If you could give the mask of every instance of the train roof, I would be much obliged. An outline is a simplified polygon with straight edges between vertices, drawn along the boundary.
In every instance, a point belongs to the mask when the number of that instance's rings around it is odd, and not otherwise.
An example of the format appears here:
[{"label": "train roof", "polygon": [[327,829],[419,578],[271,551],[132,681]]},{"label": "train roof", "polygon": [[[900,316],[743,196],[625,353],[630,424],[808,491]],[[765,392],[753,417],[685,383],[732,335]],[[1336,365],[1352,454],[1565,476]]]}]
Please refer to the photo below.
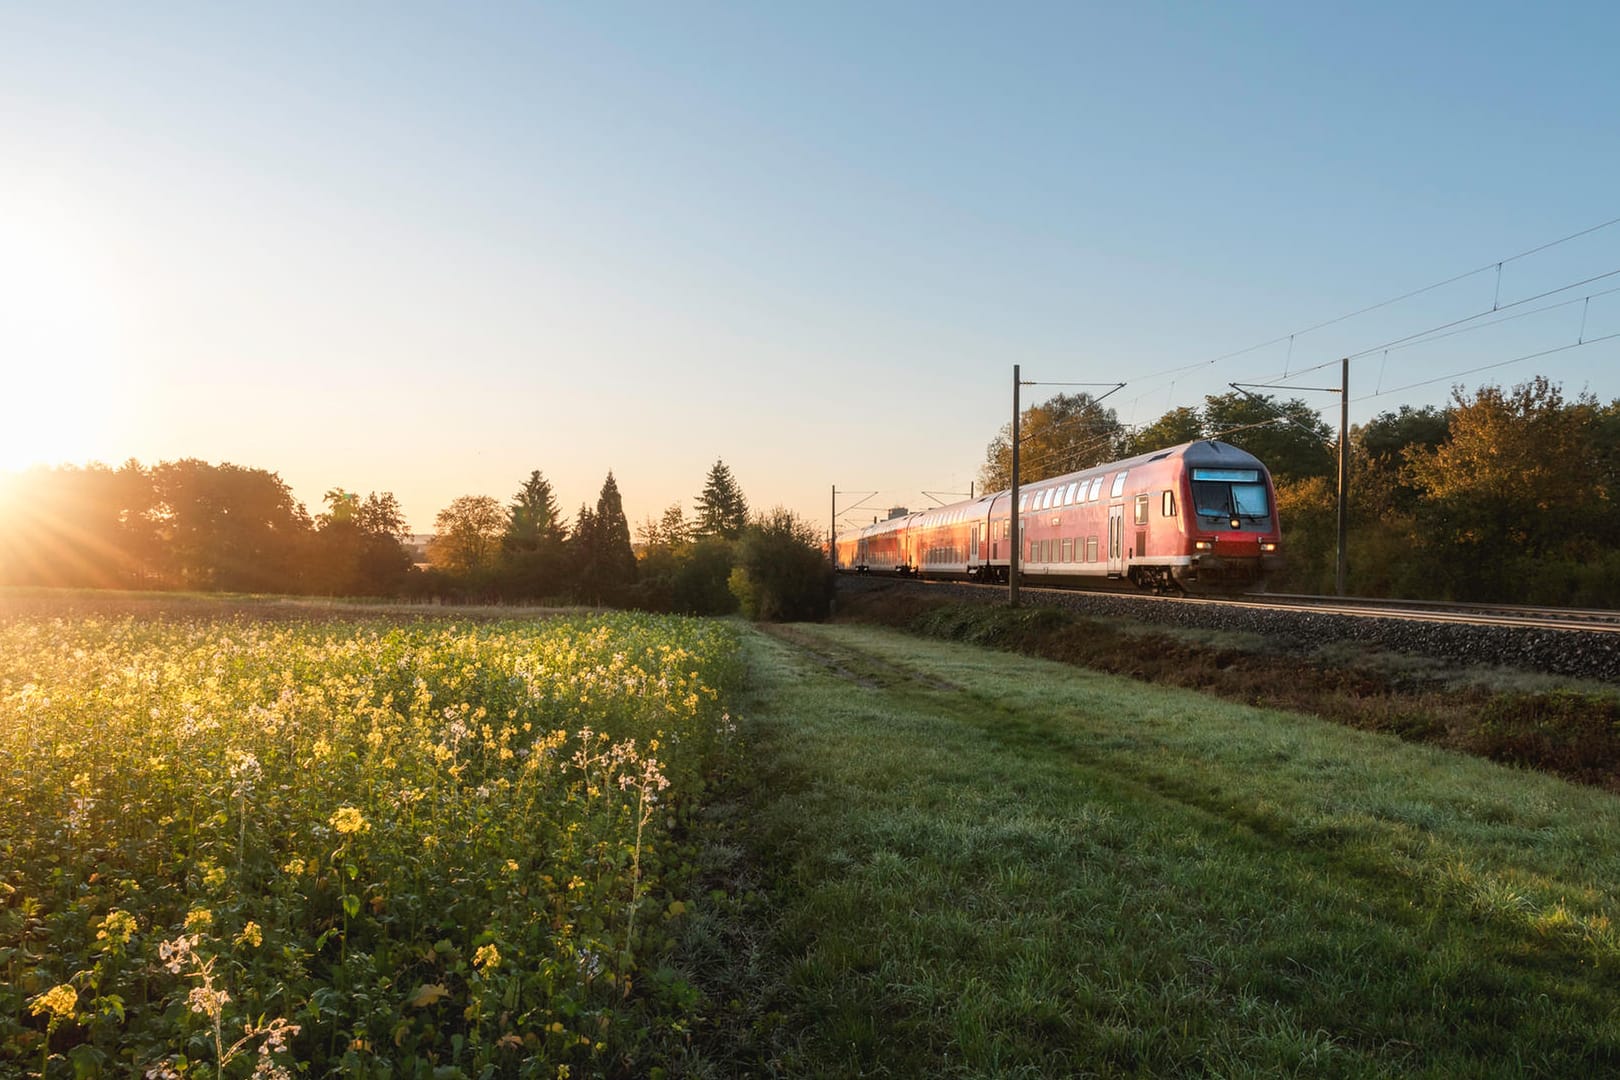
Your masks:
[{"label": "train roof", "polygon": [[[1263,463],[1252,454],[1228,443],[1208,439],[1193,441],[1115,461],[1100,464],[1084,469],[1028,482],[1020,485],[1020,489],[1030,489],[1092,477],[1171,458],[1180,458],[1190,466],[1206,466],[1252,468],[1265,469]],[[1010,489],[1003,489],[988,497],[994,498],[1010,494]]]}]

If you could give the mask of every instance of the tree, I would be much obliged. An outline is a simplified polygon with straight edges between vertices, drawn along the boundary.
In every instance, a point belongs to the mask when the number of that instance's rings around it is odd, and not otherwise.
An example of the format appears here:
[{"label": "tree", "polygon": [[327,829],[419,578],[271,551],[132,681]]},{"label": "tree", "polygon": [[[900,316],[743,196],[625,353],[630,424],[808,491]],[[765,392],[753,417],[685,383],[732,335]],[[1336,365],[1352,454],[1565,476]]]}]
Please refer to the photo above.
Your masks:
[{"label": "tree", "polygon": [[650,516],[636,529],[637,539],[647,548],[663,547],[672,548],[678,547],[688,541],[691,527],[685,518],[681,505],[677,502],[665,509],[656,523]]},{"label": "tree", "polygon": [[17,584],[119,588],[147,584],[151,576],[151,512],[153,496],[149,474],[133,459],[116,471],[98,463],[83,467],[36,468],[9,478],[8,491],[0,491],[0,506],[6,517],[6,528],[0,531],[0,580]]},{"label": "tree", "polygon": [[436,535],[429,546],[429,559],[435,566],[455,574],[470,575],[490,569],[495,563],[502,537],[506,530],[507,516],[498,501],[491,497],[467,495],[459,497],[436,515],[435,524]]},{"label": "tree", "polygon": [[799,621],[825,618],[830,609],[834,583],[833,571],[822,549],[818,529],[786,509],[777,507],[748,525],[738,546],[737,563],[730,576],[731,591],[736,595],[744,613],[752,618],[775,621]]},{"label": "tree", "polygon": [[1472,399],[1454,389],[1449,441],[1431,448],[1415,445],[1405,447],[1406,479],[1431,503],[1444,509],[1457,542],[1469,545],[1503,540],[1515,550],[1533,554],[1551,550],[1583,534],[1583,518],[1599,485],[1601,464],[1587,435],[1584,412],[1596,404],[1588,400],[1573,407],[1565,403],[1560,388],[1541,375],[1506,392],[1495,386],[1482,387]]},{"label": "tree", "polygon": [[[1024,409],[1020,417],[1020,481],[1026,483],[1086,468],[1116,459],[1124,447],[1124,430],[1113,410],[1100,405],[1089,393],[1059,394],[1045,402]],[[985,491],[997,491],[1011,486],[1011,425],[1009,421],[988,445],[980,474]]]},{"label": "tree", "polygon": [[501,542],[501,588],[509,594],[527,598],[539,598],[557,595],[562,591],[567,564],[565,544],[566,533],[553,488],[536,469],[522,485],[507,510],[507,526]]},{"label": "tree", "polygon": [[1337,469],[1336,434],[1315,409],[1300,398],[1278,403],[1271,395],[1246,395],[1235,391],[1222,395],[1212,395],[1206,398],[1203,410],[1203,426],[1209,437],[1220,439],[1249,452],[1261,460],[1279,483],[1285,484],[1302,478],[1335,476]]},{"label": "tree", "polygon": [[582,599],[595,603],[617,604],[625,602],[637,577],[637,564],[630,540],[629,526],[622,507],[622,501],[613,473],[609,470],[593,513],[581,508],[581,522],[576,534],[575,568],[576,572],[575,587]]},{"label": "tree", "polygon": [[710,468],[703,491],[694,499],[695,521],[691,530],[696,537],[718,536],[736,540],[748,523],[748,507],[746,499],[731,472],[721,459]]},{"label": "tree", "polygon": [[1203,421],[1198,409],[1183,406],[1171,410],[1152,423],[1135,431],[1128,439],[1128,444],[1123,452],[1125,456],[1144,454],[1194,441],[1203,438]]},{"label": "tree", "polygon": [[332,595],[383,596],[401,591],[412,561],[402,542],[409,533],[397,500],[393,493],[370,494],[363,500],[355,493],[336,487],[324,493],[329,510],[315,519],[316,530],[309,560],[307,587]]},{"label": "tree", "polygon": [[308,514],[277,474],[223,463],[217,466],[195,459],[159,463],[151,472],[154,500],[152,516],[163,553],[169,583],[185,588],[281,592],[294,590],[298,556],[312,529]]},{"label": "tree", "polygon": [[560,544],[566,535],[553,488],[539,470],[534,470],[516,494],[507,511],[508,521],[502,540],[502,550],[508,553],[537,552],[552,544]]}]

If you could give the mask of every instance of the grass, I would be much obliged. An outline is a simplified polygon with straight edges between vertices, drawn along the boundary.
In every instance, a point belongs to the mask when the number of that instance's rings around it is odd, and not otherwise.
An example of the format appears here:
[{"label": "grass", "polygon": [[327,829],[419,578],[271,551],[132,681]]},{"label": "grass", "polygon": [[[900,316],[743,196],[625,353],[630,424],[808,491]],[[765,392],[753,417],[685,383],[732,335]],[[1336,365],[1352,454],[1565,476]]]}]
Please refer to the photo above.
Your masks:
[{"label": "grass", "polygon": [[1143,682],[1191,688],[1234,701],[1313,714],[1345,724],[1543,770],[1620,793],[1620,691],[1588,681],[1542,677],[1475,666],[1463,667],[1341,644],[1305,651],[1277,639],[1257,644],[1234,634],[1200,638],[1181,633],[1150,631],[1114,620],[1087,619],[1060,610],[949,602],[876,589],[853,597],[841,617],[856,622],[899,627],[917,634],[1060,660],[1096,671],[1124,674]]},{"label": "grass", "polygon": [[684,1065],[695,1074],[1006,1076],[1095,1075],[1568,1075],[1620,1067],[1620,940],[1615,930],[1620,804],[1604,793],[1338,725],[1032,660],[864,627],[831,626],[748,639],[753,691],[745,703],[756,771],[744,793],[709,820],[711,904],[688,924],[684,949],[711,1004],[709,1031]]}]

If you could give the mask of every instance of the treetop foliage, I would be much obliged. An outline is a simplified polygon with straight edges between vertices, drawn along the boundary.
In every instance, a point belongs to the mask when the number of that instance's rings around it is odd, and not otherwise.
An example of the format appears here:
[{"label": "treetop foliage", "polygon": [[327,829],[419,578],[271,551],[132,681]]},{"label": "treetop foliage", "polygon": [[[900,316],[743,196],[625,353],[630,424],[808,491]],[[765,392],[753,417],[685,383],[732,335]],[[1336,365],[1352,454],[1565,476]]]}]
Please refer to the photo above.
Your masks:
[{"label": "treetop foliage", "polygon": [[552,486],[538,470],[534,470],[523,484],[507,509],[507,525],[502,541],[503,550],[509,553],[536,552],[549,545],[561,544],[565,537],[565,527]]},{"label": "treetop foliage", "polygon": [[630,531],[615,478],[610,470],[605,480],[594,511],[587,513],[582,507],[580,524],[574,538],[575,585],[582,597],[594,603],[621,603],[626,601],[637,576],[637,564],[630,538]]},{"label": "treetop foliage", "polygon": [[[1124,430],[1113,409],[1100,405],[1089,393],[1060,394],[1023,410],[1020,416],[1020,483],[1026,483],[1086,468],[1118,458],[1123,447]],[[1011,486],[1012,433],[1010,420],[988,444],[980,475],[985,491],[997,491]]]},{"label": "treetop foliage", "polygon": [[489,496],[460,496],[436,515],[435,524],[436,535],[429,548],[430,559],[436,565],[454,573],[467,574],[493,567],[508,525],[508,517],[498,501]]},{"label": "treetop foliage", "polygon": [[730,470],[722,460],[717,460],[709,471],[703,490],[694,500],[695,521],[692,532],[699,537],[719,536],[728,539],[737,539],[748,524],[748,505],[741,489]]},{"label": "treetop foliage", "polygon": [[144,466],[132,459],[116,469],[100,464],[33,469],[9,479],[7,528],[0,535],[0,583],[112,588],[157,588],[270,592],[340,592],[347,595],[379,595],[397,592],[410,563],[400,543],[405,521],[391,493],[359,495],[338,487],[327,490],[328,510],[313,519],[276,473],[224,463],[216,466],[195,458]]}]

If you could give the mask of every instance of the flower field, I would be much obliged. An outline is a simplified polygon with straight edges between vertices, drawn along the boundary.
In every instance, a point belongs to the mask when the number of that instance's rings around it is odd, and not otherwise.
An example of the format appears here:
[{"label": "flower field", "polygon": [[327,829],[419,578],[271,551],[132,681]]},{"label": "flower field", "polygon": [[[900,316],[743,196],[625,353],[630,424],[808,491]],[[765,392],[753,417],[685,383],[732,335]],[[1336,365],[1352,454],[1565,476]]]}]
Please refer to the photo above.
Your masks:
[{"label": "flower field", "polygon": [[632,615],[477,625],[381,621],[275,624],[238,620],[134,620],[92,617],[0,621],[0,1074],[278,1077],[306,1066],[310,1075],[560,1077],[647,1070],[650,1039],[679,1038],[692,992],[660,963],[691,878],[678,832],[731,742],[727,698],[737,673],[737,634],[723,624]]}]

